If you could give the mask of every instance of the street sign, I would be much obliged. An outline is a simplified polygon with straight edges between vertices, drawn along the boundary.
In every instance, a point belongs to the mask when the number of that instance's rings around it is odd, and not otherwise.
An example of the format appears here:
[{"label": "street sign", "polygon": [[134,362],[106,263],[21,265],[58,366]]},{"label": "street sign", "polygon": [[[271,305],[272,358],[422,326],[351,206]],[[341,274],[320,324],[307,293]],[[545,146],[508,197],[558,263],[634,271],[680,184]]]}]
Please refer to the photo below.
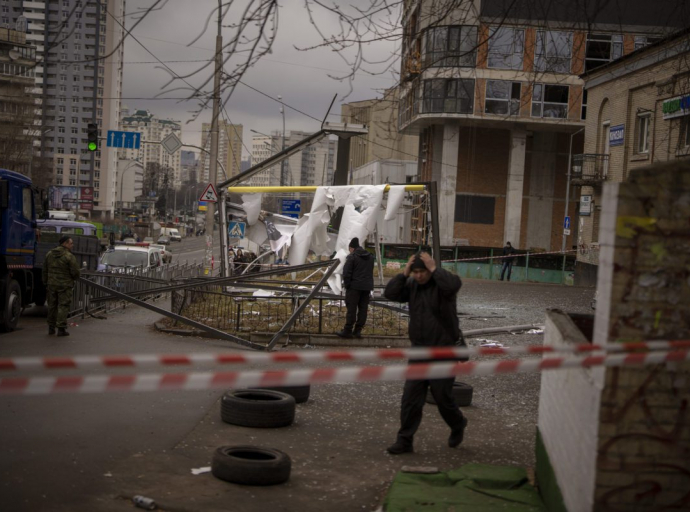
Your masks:
[{"label": "street sign", "polygon": [[592,199],[592,195],[582,195],[580,198],[580,207],[579,212],[580,216],[591,216]]},{"label": "street sign", "polygon": [[174,133],[170,133],[166,138],[161,141],[161,144],[166,151],[170,154],[174,153],[181,148],[183,144],[180,140]]},{"label": "street sign", "polygon": [[216,190],[213,184],[209,183],[201,195],[198,201],[211,202],[215,203],[218,202],[218,195]]},{"label": "street sign", "polygon": [[569,229],[564,229],[564,235],[568,236],[569,235],[571,234],[571,230]]},{"label": "street sign", "polygon": [[237,222],[233,221],[228,223],[228,230],[229,238],[242,239],[245,235],[245,222]]},{"label": "street sign", "polygon": [[141,134],[137,132],[117,131],[109,130],[107,138],[107,146],[110,147],[130,149],[140,149]]},{"label": "street sign", "polygon": [[564,228],[565,230],[569,230],[570,228],[570,218],[569,216],[565,216],[564,221]]},{"label": "street sign", "polygon": [[618,125],[610,127],[609,132],[609,146],[611,147],[623,145],[625,140],[625,125]]},{"label": "street sign", "polygon": [[283,199],[282,204],[281,211],[283,215],[294,218],[298,218],[301,210],[301,200],[297,199]]}]

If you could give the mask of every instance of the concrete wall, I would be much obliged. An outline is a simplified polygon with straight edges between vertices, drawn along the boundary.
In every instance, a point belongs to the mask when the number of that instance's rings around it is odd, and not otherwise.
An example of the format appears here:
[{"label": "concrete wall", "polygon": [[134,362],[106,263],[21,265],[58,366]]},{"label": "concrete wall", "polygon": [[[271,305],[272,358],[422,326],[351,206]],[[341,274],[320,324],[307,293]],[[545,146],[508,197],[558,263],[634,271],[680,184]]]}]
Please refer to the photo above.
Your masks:
[{"label": "concrete wall", "polygon": [[[548,371],[542,372],[539,405],[538,427],[541,439],[548,454],[548,461],[538,459],[537,478],[552,471],[555,475],[558,489],[568,512],[587,512],[592,510],[595,484],[597,437],[600,396],[604,373],[603,368],[579,369]],[[567,314],[557,310],[547,311],[544,346],[565,346],[586,343],[590,341]],[[559,510],[557,493],[553,492],[545,494],[547,510]],[[547,463],[550,467],[543,467]]]},{"label": "concrete wall", "polygon": [[[594,341],[619,340],[690,339],[690,283],[688,276],[690,261],[690,163],[678,162],[634,170],[627,183],[605,185],[600,238],[601,249],[598,282],[599,297],[596,314]],[[636,368],[608,368],[600,407],[595,498],[595,510],[637,511],[642,510],[687,510],[690,500],[690,428],[687,410],[690,399],[690,361]]]}]

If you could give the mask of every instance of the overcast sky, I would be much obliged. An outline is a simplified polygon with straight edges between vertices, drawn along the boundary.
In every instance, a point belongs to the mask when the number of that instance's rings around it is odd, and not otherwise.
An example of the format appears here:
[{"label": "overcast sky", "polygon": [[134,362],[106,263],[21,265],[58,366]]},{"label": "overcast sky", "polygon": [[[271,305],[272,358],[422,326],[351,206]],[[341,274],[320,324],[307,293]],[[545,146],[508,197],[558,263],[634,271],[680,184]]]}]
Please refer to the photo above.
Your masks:
[{"label": "overcast sky", "polygon": [[[294,46],[307,46],[319,43],[320,39],[310,22],[302,0],[282,0],[281,5],[278,32],[272,53],[248,71],[243,81],[273,97],[282,96],[284,102],[318,118],[324,116],[334,94],[339,94],[331,112],[339,116],[343,98],[349,89],[348,83],[333,80],[327,75],[347,72],[347,66],[330,48],[304,52],[296,50]],[[146,48],[178,74],[189,73],[204,63],[166,62],[213,58],[215,43],[215,23],[211,24],[206,34],[191,47],[186,47],[202,30],[208,14],[217,4],[217,0],[168,0],[163,9],[152,13],[132,32]],[[182,122],[183,143],[201,145],[201,122],[211,122],[210,106],[197,120],[189,123],[196,103],[173,100],[134,99],[129,98],[154,98],[169,79],[169,72],[157,68],[161,64],[139,63],[156,60],[131,37],[125,42],[123,102],[130,109],[148,109],[158,118],[174,119]],[[266,133],[283,128],[279,104],[240,84],[226,106],[232,123],[244,125],[244,143],[251,149],[251,129]],[[352,92],[345,102],[381,97],[380,90],[395,85],[395,78],[389,74],[376,76],[360,73],[355,79]],[[286,130],[317,131],[321,123],[287,108],[286,113]],[[384,58],[394,51],[398,43],[377,42],[367,49],[369,58]],[[319,27],[330,34],[338,27],[333,17],[320,15]],[[368,0],[351,0],[342,3],[368,4]],[[177,98],[185,95],[180,90],[166,95]],[[135,20],[128,16],[127,26],[131,27]],[[132,10],[136,2],[127,2],[127,7]],[[136,6],[151,5],[149,0]],[[339,117],[331,116],[330,121],[339,121]],[[200,80],[189,79],[196,86]],[[204,76],[212,71],[209,67]],[[248,156],[245,148],[243,158]]]}]

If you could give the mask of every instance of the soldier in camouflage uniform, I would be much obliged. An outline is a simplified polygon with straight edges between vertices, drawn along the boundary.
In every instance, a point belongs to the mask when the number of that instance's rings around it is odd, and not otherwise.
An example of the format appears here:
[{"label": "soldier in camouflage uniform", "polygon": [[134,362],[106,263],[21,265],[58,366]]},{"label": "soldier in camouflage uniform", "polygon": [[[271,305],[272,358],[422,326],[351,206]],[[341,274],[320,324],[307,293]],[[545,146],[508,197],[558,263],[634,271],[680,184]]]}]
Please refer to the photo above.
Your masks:
[{"label": "soldier in camouflage uniform", "polygon": [[71,252],[73,245],[73,240],[67,236],[62,236],[59,241],[59,246],[49,251],[46,256],[42,274],[43,282],[47,289],[48,316],[49,334],[54,334],[57,326],[57,336],[68,336],[66,319],[71,307],[74,283],[80,276],[80,270],[76,258]]}]

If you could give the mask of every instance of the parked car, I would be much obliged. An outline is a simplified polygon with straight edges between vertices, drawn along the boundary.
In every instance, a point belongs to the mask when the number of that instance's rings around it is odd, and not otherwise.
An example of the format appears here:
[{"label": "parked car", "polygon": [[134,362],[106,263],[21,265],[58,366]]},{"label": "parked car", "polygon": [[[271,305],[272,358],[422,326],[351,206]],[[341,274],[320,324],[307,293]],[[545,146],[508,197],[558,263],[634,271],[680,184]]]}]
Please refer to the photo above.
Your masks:
[{"label": "parked car", "polygon": [[157,242],[157,244],[164,245],[166,246],[170,244],[170,238],[167,236],[160,236]]},{"label": "parked car", "polygon": [[137,243],[135,238],[131,238],[131,237],[130,238],[126,238],[122,241],[126,244],[129,245],[134,245]]},{"label": "parked car", "polygon": [[166,246],[161,244],[150,244],[150,247],[154,249],[158,249],[161,255],[162,260],[164,264],[171,263],[172,259],[172,253],[169,248],[166,248]]}]

